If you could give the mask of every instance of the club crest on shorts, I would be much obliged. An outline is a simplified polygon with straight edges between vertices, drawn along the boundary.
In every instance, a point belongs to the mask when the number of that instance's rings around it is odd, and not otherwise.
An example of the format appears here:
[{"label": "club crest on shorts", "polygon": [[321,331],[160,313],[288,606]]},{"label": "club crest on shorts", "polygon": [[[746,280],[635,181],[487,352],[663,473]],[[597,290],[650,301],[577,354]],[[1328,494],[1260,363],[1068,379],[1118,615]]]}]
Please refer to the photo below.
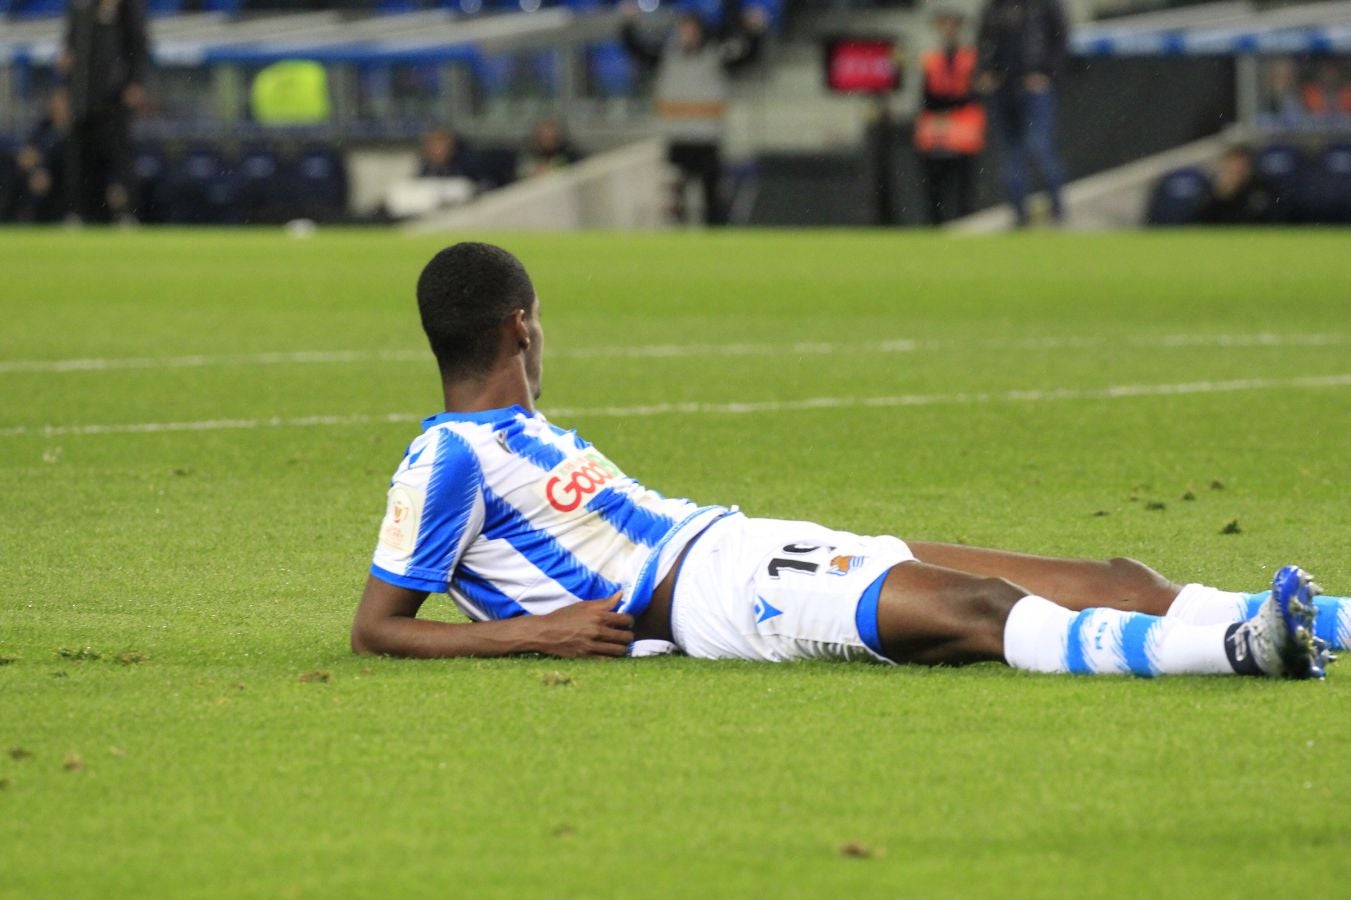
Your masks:
[{"label": "club crest on shorts", "polygon": [[833,557],[827,570],[830,575],[842,576],[846,575],[851,571],[863,565],[867,557],[862,556],[839,555]]}]

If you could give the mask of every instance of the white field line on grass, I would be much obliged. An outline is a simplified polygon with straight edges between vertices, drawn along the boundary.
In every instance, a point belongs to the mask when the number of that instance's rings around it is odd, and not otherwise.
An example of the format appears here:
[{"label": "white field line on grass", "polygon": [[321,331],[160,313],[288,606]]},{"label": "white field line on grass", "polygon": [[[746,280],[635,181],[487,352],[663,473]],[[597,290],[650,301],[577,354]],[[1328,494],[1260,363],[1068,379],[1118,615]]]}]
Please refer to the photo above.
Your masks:
[{"label": "white field line on grass", "polygon": [[[544,411],[554,420],[601,417],[622,418],[673,415],[739,414],[866,407],[875,408],[942,405],[965,405],[1080,400],[1109,400],[1130,398],[1240,392],[1279,389],[1308,389],[1351,386],[1351,373],[1337,375],[1191,382],[1167,384],[1136,384],[1084,389],[1015,390],[998,392],[966,392],[943,394],[911,394],[865,397],[823,397],[784,401],[756,401],[721,403],[685,402],[625,406],[557,408]],[[392,413],[383,415],[347,415],[206,420],[175,422],[75,425],[17,426],[0,429],[0,437],[128,434],[401,423],[417,422],[423,417],[412,413]]]},{"label": "white field line on grass", "polygon": [[[1351,344],[1351,334],[1287,334],[1258,333],[1233,335],[1180,334],[1111,339],[1104,337],[1052,337],[1015,340],[987,339],[972,341],[948,340],[921,341],[901,338],[859,343],[816,342],[705,344],[676,344],[550,348],[549,358],[594,359],[767,356],[772,355],[825,355],[871,353],[901,353],[934,350],[968,349],[1049,350],[1106,347],[1115,344],[1144,349],[1193,348],[1323,347]],[[194,368],[238,365],[251,366],[327,363],[414,362],[432,364],[429,350],[415,350],[281,351],[249,354],[191,355],[168,357],[103,357],[50,360],[0,360],[0,374],[89,372],[95,371]]]}]

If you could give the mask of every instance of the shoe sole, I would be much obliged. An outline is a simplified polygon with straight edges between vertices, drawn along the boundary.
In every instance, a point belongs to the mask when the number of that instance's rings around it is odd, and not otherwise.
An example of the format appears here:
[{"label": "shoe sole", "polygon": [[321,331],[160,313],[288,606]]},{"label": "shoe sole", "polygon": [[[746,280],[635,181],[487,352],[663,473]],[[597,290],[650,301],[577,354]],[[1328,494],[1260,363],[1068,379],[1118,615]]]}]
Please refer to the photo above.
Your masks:
[{"label": "shoe sole", "polygon": [[1316,679],[1325,677],[1324,661],[1327,653],[1321,649],[1313,631],[1316,611],[1313,598],[1323,592],[1307,573],[1297,567],[1287,566],[1279,571],[1273,580],[1272,591],[1277,601],[1287,633],[1287,638],[1281,652],[1285,677],[1297,679]]}]

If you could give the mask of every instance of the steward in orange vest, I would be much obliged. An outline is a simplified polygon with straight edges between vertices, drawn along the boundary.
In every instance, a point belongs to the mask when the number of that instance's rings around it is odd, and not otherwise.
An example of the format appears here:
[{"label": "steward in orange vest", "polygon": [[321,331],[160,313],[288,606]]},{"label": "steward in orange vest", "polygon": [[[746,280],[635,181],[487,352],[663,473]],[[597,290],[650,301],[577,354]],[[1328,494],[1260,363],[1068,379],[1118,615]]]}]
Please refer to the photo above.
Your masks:
[{"label": "steward in orange vest", "polygon": [[942,11],[935,15],[933,24],[941,39],[942,46],[921,56],[923,80],[923,107],[915,122],[914,145],[921,159],[931,224],[937,224],[971,213],[974,208],[975,159],[985,147],[986,114],[974,87],[978,58],[976,47],[960,45],[963,20],[961,13]]},{"label": "steward in orange vest", "polygon": [[1342,84],[1340,69],[1336,62],[1325,62],[1319,66],[1316,79],[1304,86],[1301,91],[1301,99],[1306,113],[1315,117],[1320,117],[1351,114],[1351,85]]},{"label": "steward in orange vest", "polygon": [[972,89],[978,56],[974,46],[929,51],[921,59],[924,82],[924,107],[917,120],[915,130],[915,147],[921,153],[944,153],[964,155],[977,155],[984,150],[986,121],[985,110]]}]

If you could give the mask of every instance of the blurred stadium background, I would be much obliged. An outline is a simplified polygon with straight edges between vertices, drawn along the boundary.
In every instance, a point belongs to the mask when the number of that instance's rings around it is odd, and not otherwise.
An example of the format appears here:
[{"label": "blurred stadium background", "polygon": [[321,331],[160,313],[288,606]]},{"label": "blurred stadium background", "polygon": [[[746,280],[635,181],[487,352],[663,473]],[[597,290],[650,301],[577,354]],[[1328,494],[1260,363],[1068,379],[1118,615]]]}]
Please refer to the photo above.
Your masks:
[{"label": "blurred stadium background", "polygon": [[[279,222],[389,223],[411,228],[657,228],[677,223],[684,200],[671,200],[672,178],[651,96],[654,78],[624,49],[622,10],[606,0],[146,0],[151,65],[131,131],[129,216],[144,224],[241,224]],[[1068,180],[1067,227],[1089,229],[1192,223],[1225,178],[1251,179],[1269,196],[1258,221],[1288,223],[1351,222],[1351,2],[1067,0],[1070,57],[1059,80],[1059,142]],[[679,13],[694,10],[714,29],[759,9],[769,24],[762,52],[733,78],[725,118],[721,178],[728,222],[743,226],[917,225],[926,222],[923,175],[911,135],[921,100],[919,58],[932,44],[933,4],[859,0],[693,0],[681,5],[643,0],[640,27],[655,35]],[[60,102],[65,0],[0,0],[0,218],[59,222],[71,217],[62,181],[64,112]],[[871,93],[828,88],[822,46],[841,35],[882,38],[900,75],[894,89]],[[973,214],[948,224],[959,229],[993,232],[1013,223],[1001,200],[997,154],[987,148],[978,160]],[[565,138],[565,152],[543,164],[530,153],[532,134],[555,125]],[[953,0],[943,8],[966,14],[969,41],[982,0]],[[1224,155],[1240,143],[1252,162]],[[687,205],[698,208],[700,194],[690,185]]]},{"label": "blurred stadium background", "polygon": [[[65,0],[0,0],[0,632],[0,896],[1261,897],[1333,893],[1351,878],[1351,820],[1346,660],[1322,683],[1041,678],[1005,669],[719,664],[675,657],[617,664],[530,658],[419,663],[351,655],[346,635],[383,508],[387,477],[422,417],[442,402],[410,296],[418,266],[457,234],[501,242],[525,259],[548,301],[548,412],[663,492],[851,529],[1089,557],[1140,556],[1176,578],[1254,591],[1283,563],[1300,562],[1346,596],[1350,262],[1333,226],[975,237],[929,233],[921,69],[941,11],[960,13],[968,46],[987,1],[643,0],[641,10],[602,0],[71,0],[86,19],[145,4],[148,59],[136,97],[70,59]],[[1308,226],[1351,222],[1351,2],[1063,0],[1070,25],[1056,84],[1066,217],[1036,197],[1030,225],[1096,231],[1210,222]],[[654,69],[633,44],[666,36],[692,10],[742,58],[717,106],[724,229],[707,230],[704,185],[677,175]],[[68,189],[78,79],[130,101],[124,202]],[[981,234],[1014,228],[994,139],[972,159],[973,208],[943,228]]]}]

